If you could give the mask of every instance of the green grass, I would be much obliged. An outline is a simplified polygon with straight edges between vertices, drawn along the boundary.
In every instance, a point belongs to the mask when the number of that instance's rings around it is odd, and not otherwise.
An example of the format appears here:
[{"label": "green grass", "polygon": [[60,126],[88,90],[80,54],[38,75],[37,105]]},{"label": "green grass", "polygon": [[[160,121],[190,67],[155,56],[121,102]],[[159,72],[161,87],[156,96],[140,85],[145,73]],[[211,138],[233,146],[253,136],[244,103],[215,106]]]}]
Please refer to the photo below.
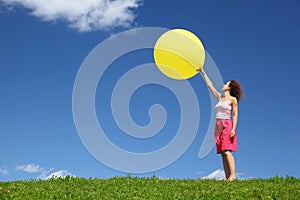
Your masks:
[{"label": "green grass", "polygon": [[65,178],[61,178],[44,180],[14,181],[10,182],[0,182],[0,199],[55,199],[118,199],[123,200],[128,199],[132,200],[137,199],[155,200],[160,199],[166,200],[181,199],[187,200],[206,199],[220,200],[227,199],[300,199],[300,180],[293,177],[289,177],[283,178],[278,176],[273,178],[265,179],[240,180],[229,182],[214,180],[202,180],[186,179],[188,180],[177,179],[163,180],[155,177],[147,178],[140,178],[128,176],[126,177],[116,177],[108,179],[92,179],[74,178],[69,176]]}]

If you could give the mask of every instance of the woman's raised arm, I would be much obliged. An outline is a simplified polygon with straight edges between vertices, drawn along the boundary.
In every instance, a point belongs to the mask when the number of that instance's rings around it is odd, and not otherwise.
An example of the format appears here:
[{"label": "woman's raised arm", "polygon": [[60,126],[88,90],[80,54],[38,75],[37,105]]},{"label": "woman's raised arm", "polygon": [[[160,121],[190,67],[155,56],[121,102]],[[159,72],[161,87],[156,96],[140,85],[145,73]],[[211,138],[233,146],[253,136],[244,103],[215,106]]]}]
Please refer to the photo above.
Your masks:
[{"label": "woman's raised arm", "polygon": [[215,96],[219,101],[221,97],[221,93],[218,92],[215,88],[211,81],[204,70],[203,67],[200,68],[196,70],[199,71],[202,75],[202,76],[204,79],[209,89],[214,96]]}]

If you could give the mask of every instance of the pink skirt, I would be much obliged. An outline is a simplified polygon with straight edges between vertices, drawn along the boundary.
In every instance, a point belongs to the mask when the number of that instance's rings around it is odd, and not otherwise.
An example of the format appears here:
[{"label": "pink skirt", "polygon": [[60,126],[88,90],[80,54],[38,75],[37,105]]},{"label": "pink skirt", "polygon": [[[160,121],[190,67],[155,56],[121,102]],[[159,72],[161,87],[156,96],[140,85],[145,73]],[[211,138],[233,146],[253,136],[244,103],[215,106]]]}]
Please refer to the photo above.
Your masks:
[{"label": "pink skirt", "polygon": [[216,119],[216,123],[214,133],[214,135],[216,143],[217,152],[218,154],[225,150],[232,151],[237,151],[237,142],[236,133],[231,139],[230,134],[230,133],[232,129],[232,121],[229,119]]}]

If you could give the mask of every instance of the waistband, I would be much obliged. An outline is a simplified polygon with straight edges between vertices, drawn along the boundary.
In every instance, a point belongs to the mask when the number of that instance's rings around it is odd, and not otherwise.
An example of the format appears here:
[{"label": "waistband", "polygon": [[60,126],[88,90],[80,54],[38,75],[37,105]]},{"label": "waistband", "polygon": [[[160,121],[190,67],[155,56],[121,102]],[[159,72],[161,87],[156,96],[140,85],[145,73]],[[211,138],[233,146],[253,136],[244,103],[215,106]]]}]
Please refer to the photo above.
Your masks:
[{"label": "waistband", "polygon": [[231,122],[231,119],[229,118],[216,118],[216,120],[230,120]]}]

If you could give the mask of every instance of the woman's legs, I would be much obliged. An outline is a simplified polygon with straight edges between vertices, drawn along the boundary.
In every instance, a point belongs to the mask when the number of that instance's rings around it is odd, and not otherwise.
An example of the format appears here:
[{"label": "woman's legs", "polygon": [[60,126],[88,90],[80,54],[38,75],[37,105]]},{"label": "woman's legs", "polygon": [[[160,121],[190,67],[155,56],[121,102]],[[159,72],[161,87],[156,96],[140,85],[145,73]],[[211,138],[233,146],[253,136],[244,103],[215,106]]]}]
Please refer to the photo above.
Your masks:
[{"label": "woman's legs", "polygon": [[222,156],[222,161],[225,174],[225,179],[227,180],[228,179],[230,174],[228,160],[226,157],[224,150],[221,154]]},{"label": "woman's legs", "polygon": [[227,180],[231,180],[236,179],[235,170],[235,161],[233,156],[231,152],[229,151],[224,151],[220,154],[222,155],[222,159],[225,175]]}]

